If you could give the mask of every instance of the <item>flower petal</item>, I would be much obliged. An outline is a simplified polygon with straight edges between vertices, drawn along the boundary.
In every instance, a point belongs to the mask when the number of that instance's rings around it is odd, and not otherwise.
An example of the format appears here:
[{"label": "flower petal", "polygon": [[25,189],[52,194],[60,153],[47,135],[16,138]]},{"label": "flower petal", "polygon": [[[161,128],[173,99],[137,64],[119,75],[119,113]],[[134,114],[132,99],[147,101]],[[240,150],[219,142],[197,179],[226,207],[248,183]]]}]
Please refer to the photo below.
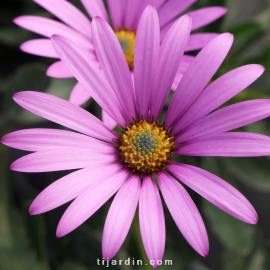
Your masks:
[{"label": "flower petal", "polygon": [[29,210],[30,214],[33,215],[40,214],[49,211],[62,205],[74,199],[84,192],[88,187],[95,183],[100,181],[101,178],[106,178],[117,172],[119,168],[113,164],[103,164],[97,165],[93,163],[93,165],[87,168],[76,171],[65,176],[56,181],[43,190],[35,199],[32,203]]},{"label": "flower petal", "polygon": [[110,129],[113,130],[117,124],[103,109],[102,112],[102,120],[105,125]]},{"label": "flower petal", "polygon": [[84,149],[80,148],[65,148],[44,150],[39,152],[32,153],[22,157],[11,164],[10,168],[15,171],[26,172],[46,172],[66,170],[70,170],[83,168],[95,165],[98,166],[105,163],[111,163],[115,161],[115,150],[111,147],[106,146],[101,149],[92,149],[89,147]]},{"label": "flower petal", "polygon": [[115,255],[118,251],[122,245],[127,235],[131,225],[137,206],[139,200],[141,185],[141,179],[139,175],[134,175],[122,186],[116,195],[111,205],[108,213],[106,219],[103,232],[102,241],[102,252],[104,260],[111,260]]},{"label": "flower petal", "polygon": [[214,75],[226,56],[232,44],[233,40],[233,36],[229,33],[225,33],[220,35],[214,39],[203,48],[196,57],[187,70],[177,88],[175,92],[171,102],[165,118],[165,122],[166,128],[171,126],[181,117],[194,101],[198,96],[207,84],[212,77]]},{"label": "flower petal", "polygon": [[256,224],[258,220],[257,214],[254,208],[244,196],[232,186],[220,178],[206,171],[196,167],[190,165],[174,163],[166,167],[187,186],[188,186],[203,197],[224,211],[238,219],[251,224]]},{"label": "flower petal", "polygon": [[15,94],[13,98],[20,106],[29,111],[44,118],[54,122],[90,136],[109,141],[116,137],[115,133],[108,129],[101,121],[91,114],[78,106],[74,105],[69,102],[57,97],[48,94],[36,92],[28,91],[20,92]]},{"label": "flower petal", "polygon": [[189,8],[192,4],[196,2],[196,0],[187,0],[183,1],[175,0],[169,0],[171,1],[167,1],[161,8],[158,13],[159,14],[160,24],[161,28],[163,26],[179,15],[184,11]]},{"label": "flower petal", "polygon": [[226,8],[217,6],[213,6],[211,7],[207,7],[195,10],[188,13],[192,18],[192,30],[195,30],[199,28],[209,24],[223,16],[229,10]]},{"label": "flower petal", "polygon": [[152,6],[148,6],[144,11],[141,17],[138,27],[136,35],[134,65],[134,80],[136,96],[136,100],[140,117],[147,119],[149,113],[149,109],[151,97],[151,92],[153,88],[155,82],[158,64],[159,54],[160,38],[159,34],[160,34],[159,26],[158,17],[156,9]]},{"label": "flower petal", "polygon": [[59,58],[52,45],[50,40],[48,39],[33,39],[35,40],[30,40],[23,43],[20,47],[20,48],[22,51],[27,53],[45,57],[55,58]]},{"label": "flower petal", "polygon": [[88,91],[86,91],[84,87],[78,82],[73,89],[70,95],[69,100],[72,104],[74,104],[78,106],[80,106],[86,102],[91,98],[91,96]]},{"label": "flower petal", "polygon": [[140,197],[139,204],[139,219],[141,235],[144,247],[149,261],[154,261],[153,265],[155,268],[158,266],[157,261],[162,259],[164,253],[166,233],[165,232],[165,222],[163,209],[161,199],[158,190],[154,181],[151,176],[144,176],[143,184],[142,184]]},{"label": "flower petal", "polygon": [[[96,63],[92,61],[90,57],[88,52],[82,50],[78,47],[71,41],[61,36],[52,36],[52,43],[54,47],[61,59],[74,75],[77,79],[82,85],[102,108],[118,123],[122,126],[125,121],[122,115],[119,103],[110,85],[104,76],[103,72],[98,68]],[[104,96],[104,90],[106,94]]]},{"label": "flower petal", "polygon": [[125,10],[124,12],[123,25],[125,29],[131,29],[136,30],[138,23],[138,22],[140,19],[142,12],[143,11],[145,7],[145,3],[142,2],[144,1],[127,1]]},{"label": "flower petal", "polygon": [[72,40],[79,45],[88,50],[94,50],[92,42],[83,35],[74,30],[66,25],[60,22],[47,18],[36,16],[31,16],[27,15],[29,16],[21,16],[14,19],[14,23],[28,30],[44,36],[50,38],[51,38],[52,35],[57,34],[62,35]]},{"label": "flower petal", "polygon": [[92,18],[98,16],[107,21],[109,21],[108,18],[108,16],[104,5],[103,0],[81,0],[82,3],[88,13],[91,17]]},{"label": "flower petal", "polygon": [[241,102],[225,107],[210,114],[198,121],[189,128],[183,131],[177,138],[176,143],[180,143],[193,140],[200,137],[212,136],[217,134],[235,129],[258,121],[265,118],[270,116],[270,100],[264,99],[258,99],[256,100],[252,100]]},{"label": "flower petal", "polygon": [[68,25],[75,29],[79,32],[85,35],[86,37],[91,38],[91,25],[90,21],[82,12],[69,2],[64,0],[32,0],[54,15],[64,22]]},{"label": "flower petal", "polygon": [[217,156],[240,157],[266,156],[270,155],[270,137],[265,136],[260,134],[249,133],[245,132],[232,132],[228,133],[224,133],[217,135],[205,138],[200,138],[194,141],[189,142],[179,147],[175,154],[183,155],[200,156]]},{"label": "flower petal", "polygon": [[198,33],[190,35],[187,45],[185,49],[186,52],[200,49],[204,47],[211,41],[219,35],[220,34],[214,33]]},{"label": "flower petal", "polygon": [[[189,16],[183,16],[179,19],[178,19],[167,34],[163,41],[161,46],[158,67],[157,74],[155,78],[155,82],[154,89],[152,92],[152,96],[151,113],[156,121],[157,121],[161,111],[165,103],[172,85],[175,79],[186,45],[188,41],[192,21]],[[146,71],[143,70],[143,74],[147,74]],[[143,89],[144,93],[147,89]],[[148,77],[148,75],[145,76]]]},{"label": "flower petal", "polygon": [[118,40],[116,36],[108,24],[103,20],[97,17],[92,22],[92,28],[93,40],[96,51],[96,53],[105,76],[113,89],[119,101],[123,111],[128,119],[132,122],[132,118],[136,119],[136,113],[134,92],[133,89],[134,89],[129,70],[123,51]]},{"label": "flower petal", "polygon": [[4,136],[1,140],[2,143],[10,147],[22,150],[29,151],[40,151],[52,149],[62,148],[86,148],[90,147],[90,150],[100,147],[110,147],[110,145],[106,143],[85,135],[65,130],[49,129],[35,128],[37,129],[27,129],[23,130],[15,131]]},{"label": "flower petal", "polygon": [[49,67],[46,72],[46,75],[50,77],[59,78],[70,78],[74,77],[72,73],[70,71],[65,65],[62,61],[58,61],[49,66]]},{"label": "flower petal", "polygon": [[74,200],[65,212],[60,221],[57,230],[57,237],[61,237],[69,233],[75,229],[79,226],[84,222],[102,206],[124,183],[129,175],[129,171],[122,169],[121,170],[122,166],[115,164],[119,168],[117,172],[111,174],[111,176],[105,178],[101,178],[94,183],[79,196]]},{"label": "flower petal", "polygon": [[216,80],[204,89],[195,101],[191,106],[181,118],[175,126],[175,130],[183,130],[211,112],[247,87],[257,79],[264,72],[264,68],[259,65],[247,65],[235,69],[227,73]]},{"label": "flower petal", "polygon": [[209,249],[209,245],[208,238],[205,226],[201,216],[196,206],[186,190],[184,189],[182,185],[166,173],[162,172],[157,175],[161,191],[167,206],[177,226],[185,238],[188,242],[200,255],[205,256],[208,254]]}]

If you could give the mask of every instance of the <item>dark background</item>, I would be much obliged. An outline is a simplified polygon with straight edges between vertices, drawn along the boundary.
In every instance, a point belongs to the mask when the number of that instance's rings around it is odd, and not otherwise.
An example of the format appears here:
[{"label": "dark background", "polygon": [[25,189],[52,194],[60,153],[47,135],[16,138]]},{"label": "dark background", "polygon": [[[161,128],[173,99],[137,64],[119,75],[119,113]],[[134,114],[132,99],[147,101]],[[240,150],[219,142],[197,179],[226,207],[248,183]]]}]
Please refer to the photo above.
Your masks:
[{"label": "dark background", "polygon": [[[111,200],[107,203],[86,222],[72,233],[60,239],[56,238],[55,233],[58,222],[67,205],[38,216],[29,216],[28,210],[31,203],[37,194],[51,183],[67,173],[62,172],[31,174],[13,172],[8,169],[12,162],[26,153],[0,145],[0,270],[80,270],[105,268],[97,265],[97,258],[101,259],[101,239],[104,222]],[[218,175],[236,187],[251,201],[259,216],[259,222],[256,226],[246,224],[231,217],[189,190],[205,221],[210,241],[210,253],[205,259],[192,250],[179,232],[164,203],[167,237],[164,258],[173,260],[173,266],[160,266],[160,269],[201,270],[270,270],[270,207],[270,158],[210,158],[182,158],[181,161],[202,167]],[[15,92],[26,90],[42,91],[67,99],[76,79],[53,79],[45,76],[45,72],[52,59],[38,57],[21,52],[18,46],[23,42],[38,36],[18,27],[12,23],[12,19],[20,15],[30,14],[53,17],[31,0],[3,0],[0,5],[0,125],[1,136],[15,130],[37,127],[60,128],[56,125],[19,108],[11,98]],[[217,77],[232,69],[245,64],[258,63],[266,67],[265,73],[250,87],[232,99],[229,103],[258,98],[270,98],[270,0],[199,0],[191,9],[215,5],[221,5],[229,8],[228,15],[199,31],[230,32],[235,35],[235,42],[228,56],[218,72]],[[114,259],[142,259],[144,263],[148,262],[142,246],[138,224],[138,218],[136,214],[132,227],[123,246]],[[243,130],[270,135],[270,121],[267,119],[240,129]],[[100,107],[92,100],[83,107],[100,117]],[[150,265],[136,266],[117,265],[113,269],[152,269]],[[69,1],[82,8],[79,0]]]}]

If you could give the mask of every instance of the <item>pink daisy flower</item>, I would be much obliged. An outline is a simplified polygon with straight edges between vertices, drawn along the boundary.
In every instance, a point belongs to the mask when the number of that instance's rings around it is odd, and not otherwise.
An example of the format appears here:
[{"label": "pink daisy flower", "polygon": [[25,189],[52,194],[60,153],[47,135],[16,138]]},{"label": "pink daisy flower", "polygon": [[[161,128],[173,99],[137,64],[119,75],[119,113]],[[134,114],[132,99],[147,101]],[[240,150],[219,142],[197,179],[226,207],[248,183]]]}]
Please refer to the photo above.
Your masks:
[{"label": "pink daisy flower", "polygon": [[[91,22],[85,15],[69,2],[65,0],[32,0],[47,10],[63,22],[59,22],[51,19],[38,16],[21,16],[14,19],[14,22],[18,25],[33,32],[37,33],[48,38],[31,40],[26,42],[21,45],[21,50],[28,53],[46,57],[59,58],[51,44],[49,38],[54,34],[58,34],[66,37],[70,39],[80,47],[88,51],[88,57],[99,65],[94,49],[91,30]],[[133,74],[134,48],[138,22],[143,10],[148,4],[152,4],[157,8],[160,21],[161,33],[161,40],[162,40],[177,17],[191,6],[197,0],[134,0],[130,1],[126,0],[107,0],[110,15],[113,23],[114,31],[121,45],[132,74]],[[191,30],[195,30],[208,24],[218,19],[226,13],[227,9],[223,7],[207,7],[187,13],[192,17],[193,21]],[[109,16],[102,0],[80,0],[91,18],[98,16],[109,22]],[[197,33],[190,36],[189,40],[185,49],[186,52],[203,48],[211,40],[219,34],[214,33]],[[64,78],[73,77],[73,73],[69,71],[62,61],[58,61],[51,65],[46,72],[48,76],[59,78]],[[90,98],[89,92],[84,89],[80,83],[77,83],[71,93],[70,98],[70,102],[77,105],[81,105]],[[172,84],[172,88],[175,89],[181,79],[183,74],[194,58],[185,54],[176,74],[175,80]],[[104,121],[109,127],[114,128],[114,122],[104,112],[103,117]]]},{"label": "pink daisy flower", "polygon": [[[121,134],[116,134],[97,118],[80,107],[59,98],[39,92],[20,92],[14,95],[14,100],[22,107],[40,116],[74,130],[80,133],[64,130],[42,129],[31,129],[12,132],[1,139],[4,144],[11,147],[34,152],[15,161],[11,166],[12,170],[23,172],[42,172],[62,170],[80,169],[54,182],[38,195],[30,207],[30,214],[43,213],[73,200],[60,220],[57,230],[58,237],[68,234],[84,222],[111,197],[116,193],[109,210],[105,223],[102,240],[103,257],[107,260],[111,260],[120,248],[128,232],[138,204],[141,235],[147,256],[157,266],[163,255],[165,244],[165,223],[160,191],[177,226],[190,245],[202,256],[208,255],[209,244],[206,229],[198,209],[181,183],[186,185],[218,207],[236,218],[248,223],[255,224],[258,218],[255,210],[245,197],[232,186],[217,176],[197,167],[173,162],[173,155],[204,156],[264,156],[270,154],[270,138],[263,135],[244,132],[227,132],[270,116],[270,100],[250,100],[231,105],[214,111],[218,107],[251,84],[263,73],[264,68],[259,65],[242,66],[227,73],[208,85],[208,83],[225,58],[233,42],[233,35],[226,33],[218,36],[203,48],[186,71],[175,92],[163,123],[158,122],[160,114],[169,92],[187,43],[192,24],[190,16],[183,16],[174,23],[164,38],[160,47],[160,30],[157,10],[150,5],[144,11],[138,26],[135,48],[134,69],[134,84],[124,55],[116,36],[108,24],[100,18],[94,18],[92,25],[92,35],[95,48],[102,71],[89,59],[89,54],[65,37],[53,35],[52,42],[58,55],[82,85],[107,113],[122,129]],[[159,190],[153,179],[153,173],[158,177]]]}]

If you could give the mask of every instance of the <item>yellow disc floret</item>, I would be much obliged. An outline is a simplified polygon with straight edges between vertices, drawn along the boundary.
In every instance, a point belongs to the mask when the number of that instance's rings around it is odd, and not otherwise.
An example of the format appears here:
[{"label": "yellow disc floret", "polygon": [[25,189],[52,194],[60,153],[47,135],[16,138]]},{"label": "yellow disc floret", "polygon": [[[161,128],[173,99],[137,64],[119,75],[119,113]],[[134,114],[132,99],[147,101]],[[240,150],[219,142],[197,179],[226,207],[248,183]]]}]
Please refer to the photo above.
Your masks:
[{"label": "yellow disc floret", "polygon": [[170,160],[173,152],[174,146],[173,139],[170,134],[161,124],[151,121],[140,120],[135,122],[132,124],[128,125],[126,129],[122,133],[119,139],[118,146],[118,151],[120,155],[121,159],[125,166],[131,169],[132,171],[142,173],[153,173],[163,169],[165,164]]},{"label": "yellow disc floret", "polygon": [[135,41],[136,35],[134,31],[126,30],[123,29],[115,31],[115,34],[121,46],[127,61],[130,70],[133,70],[134,60],[134,55]]}]

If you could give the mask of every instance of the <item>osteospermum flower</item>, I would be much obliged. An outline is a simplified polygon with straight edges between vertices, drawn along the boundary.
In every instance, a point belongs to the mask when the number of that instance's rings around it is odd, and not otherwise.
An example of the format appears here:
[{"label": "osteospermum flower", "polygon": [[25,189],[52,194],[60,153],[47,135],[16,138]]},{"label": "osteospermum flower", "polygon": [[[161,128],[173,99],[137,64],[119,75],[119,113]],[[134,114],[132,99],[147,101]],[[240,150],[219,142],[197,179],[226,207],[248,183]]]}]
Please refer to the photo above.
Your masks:
[{"label": "osteospermum flower", "polygon": [[[135,40],[138,22],[142,12],[148,4],[154,5],[158,10],[158,14],[160,19],[161,35],[161,41],[177,17],[192,5],[196,0],[125,0],[107,0],[110,15],[112,20],[114,32],[118,39],[121,45],[131,72],[133,74],[134,51]],[[92,41],[91,24],[90,20],[80,11],[74,6],[66,0],[32,0],[60,19],[63,23],[51,19],[38,16],[21,16],[14,19],[15,23],[24,28],[49,38],[54,34],[62,35],[70,39],[80,47],[87,50],[90,59],[98,64]],[[207,7],[187,13],[193,18],[192,30],[195,30],[216,20],[226,13],[227,9],[223,7]],[[47,57],[60,58],[53,48],[49,39],[36,39],[25,42],[21,46],[21,50],[29,53]],[[109,22],[108,15],[102,0],[81,0],[81,1],[88,13],[92,18],[98,16]],[[200,49],[206,45],[212,39],[218,35],[214,33],[196,33],[191,36],[184,51],[190,51]],[[62,78],[73,77],[73,75],[60,60],[51,65],[47,71],[47,75],[53,77]],[[89,92],[84,89],[80,83],[75,85],[70,97],[70,102],[77,105],[81,105],[90,98]],[[183,73],[192,61],[193,57],[186,55],[182,60],[171,88],[175,89],[181,78]],[[104,121],[109,127],[114,127],[114,123],[104,114]]]},{"label": "osteospermum flower", "polygon": [[[145,250],[149,260],[153,260],[155,268],[163,255],[165,244],[165,225],[163,209],[159,189],[177,226],[190,245],[202,256],[206,256],[209,248],[207,233],[198,209],[181,183],[185,184],[218,207],[236,218],[254,225],[257,221],[257,213],[247,199],[228,183],[216,176],[200,168],[174,162],[174,155],[203,156],[262,156],[270,154],[270,138],[264,135],[242,132],[226,132],[270,116],[270,100],[250,100],[231,105],[212,112],[222,104],[247,87],[263,73],[264,69],[261,65],[249,65],[238,68],[229,72],[207,85],[225,58],[233,42],[233,36],[228,33],[218,36],[202,49],[183,76],[173,96],[164,122],[159,122],[159,116],[169,92],[186,45],[191,27],[191,18],[187,16],[182,17],[173,25],[160,46],[158,14],[152,6],[146,8],[139,23],[135,47],[134,70],[134,86],[126,60],[115,34],[106,22],[98,17],[93,20],[92,36],[95,48],[102,71],[89,60],[90,56],[65,37],[55,36],[51,39],[56,52],[78,80],[108,114],[118,123],[122,130],[121,134],[116,134],[95,117],[83,109],[62,99],[47,94],[29,91],[15,94],[14,99],[20,106],[40,116],[79,132],[48,129],[31,129],[14,132],[5,136],[1,142],[11,147],[34,152],[19,159],[10,166],[12,170],[24,172],[40,172],[75,169],[80,169],[54,182],[38,195],[30,207],[30,214],[40,214],[73,200],[60,220],[57,230],[57,237],[64,236],[82,224],[111,197],[116,193],[109,210],[105,223],[102,240],[103,257],[107,260],[112,259],[121,246],[129,230],[138,204],[140,229]],[[158,178],[159,190],[153,179],[154,173]]]}]

